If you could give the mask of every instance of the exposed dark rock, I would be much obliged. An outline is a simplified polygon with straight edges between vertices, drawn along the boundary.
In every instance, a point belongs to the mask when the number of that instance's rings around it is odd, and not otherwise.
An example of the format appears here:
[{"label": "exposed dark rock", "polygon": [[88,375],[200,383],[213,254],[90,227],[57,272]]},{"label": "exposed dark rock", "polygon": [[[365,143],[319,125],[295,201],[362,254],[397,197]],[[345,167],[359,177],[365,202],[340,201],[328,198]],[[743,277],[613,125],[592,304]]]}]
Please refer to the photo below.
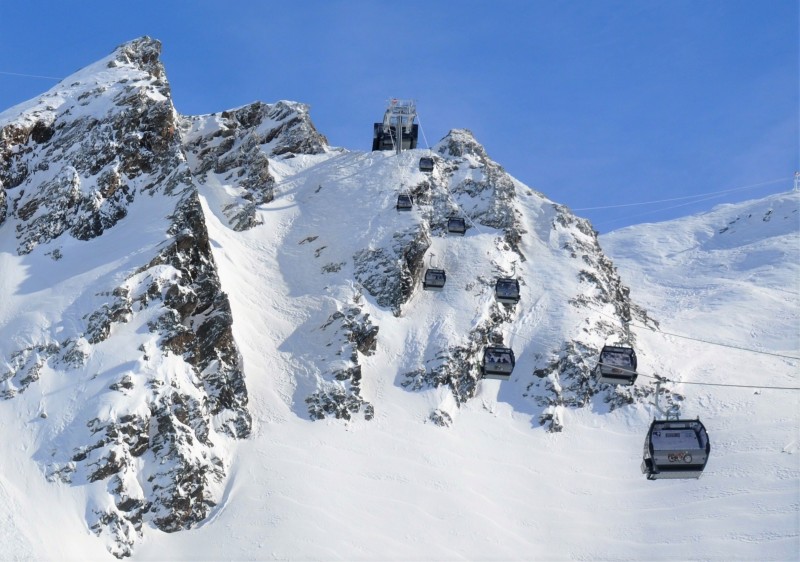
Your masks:
[{"label": "exposed dark rock", "polygon": [[317,420],[332,417],[349,420],[355,414],[363,410],[364,419],[369,420],[374,417],[374,406],[361,397],[361,367],[359,363],[358,353],[369,356],[376,351],[376,340],[379,328],[372,323],[368,314],[363,313],[357,304],[334,312],[320,328],[321,331],[332,333],[332,337],[327,345],[336,350],[334,355],[341,358],[332,364],[318,385],[318,390],[305,399],[311,419]]},{"label": "exposed dark rock", "polygon": [[449,175],[458,167],[467,166],[481,170],[481,179],[467,178],[449,188],[450,193],[455,197],[467,196],[476,203],[472,206],[464,209],[471,221],[493,228],[504,231],[504,240],[508,249],[513,250],[524,262],[525,258],[519,247],[519,243],[525,231],[521,224],[519,212],[514,206],[516,195],[513,181],[501,166],[489,158],[485,150],[468,130],[452,130],[437,146],[438,152],[449,160],[445,173]]},{"label": "exposed dark rock", "polygon": [[447,412],[437,409],[430,413],[429,419],[435,424],[441,427],[449,427],[453,421],[451,416]]},{"label": "exposed dark rock", "polygon": [[0,227],[4,223],[7,213],[7,198],[5,190],[3,187],[2,183],[0,183]]},{"label": "exposed dark rock", "polygon": [[[166,86],[166,77],[164,68],[160,60],[161,46],[161,42],[146,36],[142,37],[120,45],[114,52],[114,60],[109,66],[128,65],[133,66],[148,73],[157,80],[157,84]],[[169,90],[167,89],[161,92],[164,96],[169,96]]]},{"label": "exposed dark rock", "polygon": [[11,354],[6,364],[8,370],[0,373],[0,398],[7,399],[11,398],[27,389],[29,385],[39,379],[41,369],[50,358],[59,352],[60,348],[58,344],[53,343],[46,345],[37,345],[18,350]]},{"label": "exposed dark rock", "polygon": [[415,391],[429,388],[448,387],[459,406],[475,396],[482,374],[480,365],[485,347],[489,345],[503,345],[501,330],[502,324],[512,321],[514,311],[498,304],[491,307],[488,317],[470,331],[463,344],[451,346],[446,350],[442,350],[433,361],[433,365],[426,369],[420,369],[404,373],[401,385],[406,389]]},{"label": "exposed dark rock", "polygon": [[231,331],[232,319],[228,298],[222,291],[211,251],[204,217],[196,194],[192,193],[186,197],[173,216],[173,224],[170,231],[176,242],[164,249],[159,256],[149,264],[148,269],[165,262],[181,273],[165,295],[164,303],[172,312],[179,338],[175,340],[175,334],[165,334],[165,340],[175,352],[182,355],[196,370],[197,375],[203,382],[208,397],[210,414],[217,416],[224,413],[225,422],[218,428],[234,437],[246,437],[250,433],[251,421],[247,407],[248,397],[241,365],[241,359]]},{"label": "exposed dark rock", "polygon": [[54,127],[45,123],[38,120],[31,131],[31,139],[35,142],[40,144],[49,141],[55,133]]},{"label": "exposed dark rock", "polygon": [[[143,203],[157,197],[169,222],[157,247],[144,248],[97,294],[89,310],[77,310],[69,320],[83,326],[59,340],[12,351],[0,374],[0,397],[10,399],[53,371],[64,372],[120,406],[113,415],[87,404],[84,417],[63,428],[62,437],[69,445],[44,453],[47,479],[73,485],[107,486],[109,496],[86,508],[89,528],[108,539],[115,557],[129,556],[145,524],[169,533],[191,528],[209,516],[226,469],[215,440],[248,437],[252,424],[241,358],[233,337],[231,306],[219,282],[198,191],[222,184],[220,212],[238,232],[259,224],[258,208],[274,200],[276,184],[269,161],[328,151],[327,140],[313,128],[306,105],[289,102],[256,103],[212,116],[178,117],[173,107],[157,41],[145,37],[119,47],[103,66],[124,69],[124,79],[71,84],[74,99],[57,108],[43,103],[0,129],[0,226],[14,224],[18,253],[35,259],[38,246],[58,240],[42,253],[51,257],[54,269],[75,240],[90,242],[126,220]],[[497,228],[496,249],[524,258],[520,245],[526,233],[516,206],[516,185],[467,130],[454,130],[438,145],[437,172],[409,188],[423,221],[353,255],[355,279],[377,304],[398,316],[420,283],[432,237],[443,234],[448,215],[463,210],[471,228]],[[592,341],[611,336],[633,343],[627,324],[633,319],[655,324],[630,298],[611,261],[604,256],[591,225],[558,206],[552,227],[560,236],[565,259],[575,259],[581,290],[568,303],[580,310],[611,304],[615,314],[607,320],[592,316],[581,334],[537,358],[533,372],[515,373],[531,402],[539,406],[538,421],[552,432],[563,429],[563,408],[590,406],[614,409],[652,396],[652,387],[614,388],[597,384],[590,372],[599,349]],[[375,406],[363,397],[361,357],[375,354],[379,330],[357,300],[340,306],[315,330],[325,348],[325,362],[304,401],[311,419],[373,419]],[[446,386],[458,406],[477,396],[482,352],[488,344],[503,344],[503,333],[515,319],[516,309],[492,303],[462,340],[443,349],[424,367],[404,374],[401,385],[412,391]],[[100,366],[92,358],[96,346],[128,331],[139,337],[121,365]],[[428,415],[431,422],[444,427],[453,424],[453,413],[437,407]],[[333,280],[347,262],[322,264],[321,270]],[[315,256],[329,259],[334,243],[313,247]],[[313,234],[298,242],[302,245],[317,241]],[[668,404],[681,399],[668,394]],[[487,288],[489,279],[475,281]]]},{"label": "exposed dark rock", "polygon": [[337,263],[329,263],[325,265],[321,268],[321,273],[334,273],[339,272],[346,263],[347,262],[339,262]]},{"label": "exposed dark rock", "polygon": [[24,181],[28,174],[28,158],[34,148],[27,143],[34,125],[27,123],[12,123],[0,128],[0,193],[16,188]]},{"label": "exposed dark rock", "polygon": [[139,529],[127,518],[120,515],[118,511],[104,511],[96,510],[92,512],[94,520],[90,525],[90,529],[98,535],[109,537],[110,551],[114,556],[121,559],[132,555],[134,545],[136,540],[141,533]]},{"label": "exposed dark rock", "polygon": [[[174,110],[168,97],[154,100],[151,90],[170,93],[160,63],[152,58],[160,48],[157,42],[143,39],[121,48],[117,54],[122,60],[133,59],[156,79],[129,84],[115,95],[116,105],[102,121],[94,116],[72,118],[69,111],[27,124],[9,124],[0,131],[0,180],[5,189],[21,187],[31,189],[16,189],[3,206],[9,206],[18,221],[19,254],[30,253],[37,245],[49,242],[67,232],[79,240],[91,240],[115,225],[127,215],[127,209],[137,195],[136,180],[143,174],[160,173],[143,185],[141,191],[160,185],[167,190],[171,182],[167,178],[179,164],[181,157],[175,134]],[[58,172],[40,178],[39,173],[55,166]],[[137,51],[140,46],[145,54]]]},{"label": "exposed dark rock", "polygon": [[364,249],[354,255],[354,273],[357,280],[376,300],[379,306],[390,308],[395,316],[400,315],[402,305],[409,299],[415,287],[419,284],[424,268],[424,255],[430,245],[430,240],[426,229],[420,225],[395,234],[390,248],[381,247],[373,249]]}]

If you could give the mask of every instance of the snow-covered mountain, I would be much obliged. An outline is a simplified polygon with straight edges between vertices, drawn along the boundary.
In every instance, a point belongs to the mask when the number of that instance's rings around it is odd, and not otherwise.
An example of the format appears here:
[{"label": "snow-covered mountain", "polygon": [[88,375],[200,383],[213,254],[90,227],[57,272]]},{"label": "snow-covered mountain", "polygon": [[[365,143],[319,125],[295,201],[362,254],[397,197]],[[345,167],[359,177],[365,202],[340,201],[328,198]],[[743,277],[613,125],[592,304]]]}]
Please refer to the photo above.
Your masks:
[{"label": "snow-covered mountain", "polygon": [[[671,223],[631,228],[599,238],[588,222],[508,175],[466,129],[453,130],[431,149],[365,153],[330,147],[310,121],[308,106],[296,102],[258,103],[202,117],[176,114],[156,41],[142,37],[63,81],[41,97],[0,113],[0,420],[9,435],[0,455],[0,531],[9,558],[316,559],[789,558],[798,546],[797,392],[669,384],[661,400],[704,418],[712,438],[712,461],[701,480],[647,482],[639,471],[643,436],[653,415],[654,373],[678,381],[797,386],[797,361],[680,339],[678,335],[798,356],[798,194],[789,194]],[[612,341],[636,346],[643,377],[630,389],[599,384],[591,374],[601,347]],[[483,350],[490,344],[510,346],[518,359],[510,381],[485,380],[479,375]],[[494,283],[499,276],[521,279],[521,301],[514,307],[495,302]],[[448,279],[442,292],[422,291],[422,277],[428,267],[445,268]],[[463,237],[446,233],[447,218],[464,215],[469,227]],[[412,194],[416,205],[410,214],[394,210],[398,193]],[[420,172],[418,160],[433,155],[434,171]]]}]

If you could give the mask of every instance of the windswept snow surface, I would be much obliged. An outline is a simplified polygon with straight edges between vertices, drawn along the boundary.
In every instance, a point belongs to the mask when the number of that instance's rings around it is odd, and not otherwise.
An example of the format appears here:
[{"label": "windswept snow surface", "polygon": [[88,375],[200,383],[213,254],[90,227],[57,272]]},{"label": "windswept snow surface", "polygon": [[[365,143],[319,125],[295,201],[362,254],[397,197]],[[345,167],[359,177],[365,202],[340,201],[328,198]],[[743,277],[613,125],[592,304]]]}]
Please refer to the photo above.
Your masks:
[{"label": "windswept snow surface", "polygon": [[[415,218],[394,211],[398,175],[409,174],[422,151],[409,151],[399,161],[392,155],[335,152],[274,162],[280,196],[262,209],[263,226],[235,234],[205,205],[224,288],[232,299],[235,335],[243,354],[255,425],[253,438],[237,444],[225,497],[210,520],[196,530],[167,535],[149,529],[134,559],[475,560],[611,560],[796,560],[799,547],[798,392],[677,384],[674,389],[686,396],[681,414],[703,419],[712,440],[711,461],[700,480],[647,481],[640,471],[643,439],[655,411],[651,406],[629,406],[610,413],[571,408],[562,434],[542,431],[521,399],[504,390],[514,382],[482,381],[478,398],[451,410],[458,418],[448,429],[426,421],[432,407],[446,407],[451,395],[444,389],[410,393],[399,386],[399,375],[425,360],[430,339],[466,333],[474,311],[473,294],[458,279],[485,266],[496,252],[490,232],[470,231],[464,239],[435,238],[432,250],[448,270],[448,284],[442,293],[416,292],[398,319],[367,301],[367,310],[380,328],[377,354],[362,359],[365,398],[375,405],[376,419],[308,421],[303,399],[317,374],[312,367],[319,327],[340,303],[352,299],[355,287],[326,282],[318,272],[325,263],[350,263],[347,240]],[[602,239],[617,260],[634,296],[670,332],[798,356],[798,197],[794,195],[752,204],[760,210],[729,208],[729,213],[631,229]],[[681,381],[798,386],[798,361],[738,351],[640,330],[643,375],[657,373]],[[540,315],[557,313],[541,303],[559,300],[558,274],[537,262],[535,248],[527,248],[535,278],[528,277],[518,314],[532,326]],[[534,346],[521,319],[510,339],[520,357],[514,376],[530,377],[525,357]],[[522,198],[526,225],[532,228],[543,208]],[[728,225],[733,237],[713,234]],[[736,216],[756,216],[729,226]],[[768,208],[773,209],[769,223],[761,221]]]}]

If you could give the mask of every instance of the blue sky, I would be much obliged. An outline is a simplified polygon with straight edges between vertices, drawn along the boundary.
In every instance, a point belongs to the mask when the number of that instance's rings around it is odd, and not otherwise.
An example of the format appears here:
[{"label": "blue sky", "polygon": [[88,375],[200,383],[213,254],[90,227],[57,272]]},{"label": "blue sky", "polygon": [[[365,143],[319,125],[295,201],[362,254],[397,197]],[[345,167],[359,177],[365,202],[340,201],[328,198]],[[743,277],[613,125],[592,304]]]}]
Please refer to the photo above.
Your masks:
[{"label": "blue sky", "polygon": [[359,151],[371,149],[372,123],[381,119],[387,98],[415,98],[424,135],[431,146],[453,128],[470,128],[492,158],[523,182],[590,219],[601,233],[639,222],[659,221],[707,210],[717,203],[749,199],[791,189],[793,173],[800,168],[800,13],[799,0],[473,1],[298,0],[291,2],[251,1],[73,2],[0,0],[0,111],[36,96],[54,85],[56,81],[16,74],[62,77],[107,55],[119,44],[146,34],[163,41],[162,57],[178,111],[187,114],[211,113],[259,100],[269,103],[285,98],[310,104],[312,120],[333,145]]}]

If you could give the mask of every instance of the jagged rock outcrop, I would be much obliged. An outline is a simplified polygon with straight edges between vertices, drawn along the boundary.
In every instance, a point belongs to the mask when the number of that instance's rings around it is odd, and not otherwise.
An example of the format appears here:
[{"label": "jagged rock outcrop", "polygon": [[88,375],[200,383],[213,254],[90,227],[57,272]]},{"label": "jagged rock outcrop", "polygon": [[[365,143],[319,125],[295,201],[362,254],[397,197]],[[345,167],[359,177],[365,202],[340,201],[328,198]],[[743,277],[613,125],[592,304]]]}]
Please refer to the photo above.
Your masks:
[{"label": "jagged rock outcrop", "polygon": [[[39,104],[23,116],[0,129],[0,179],[5,189],[11,216],[17,219],[18,253],[28,253],[38,245],[49,242],[68,232],[77,240],[88,240],[98,236],[126,216],[128,207],[136,195],[159,187],[168,192],[181,181],[177,177],[167,178],[180,160],[179,143],[175,135],[175,113],[169,98],[169,88],[158,56],[160,42],[144,38],[121,47],[106,62],[107,67],[137,68],[137,74],[115,82],[96,83],[90,75],[83,80],[79,76],[66,87],[76,104],[59,103],[58,94],[45,95]],[[102,107],[91,102],[100,98],[108,101]]]},{"label": "jagged rock outcrop", "polygon": [[194,175],[200,183],[215,186],[225,186],[228,194],[221,210],[234,230],[243,231],[260,224],[255,215],[256,207],[274,199],[275,177],[270,173],[269,158],[282,157],[289,158],[299,154],[319,154],[327,149],[327,139],[317,131],[310,119],[307,105],[295,102],[281,101],[271,105],[258,102],[233,110],[211,115],[183,118],[181,126],[185,150]]},{"label": "jagged rock outcrop", "polygon": [[0,227],[5,220],[7,212],[7,197],[5,191],[3,187],[2,182],[0,182]]},{"label": "jagged rock outcrop", "polygon": [[323,332],[333,334],[327,346],[336,350],[333,355],[337,358],[328,365],[327,371],[322,374],[318,389],[305,399],[311,419],[319,420],[328,416],[348,420],[362,410],[365,420],[374,418],[374,405],[365,400],[361,394],[361,367],[359,363],[359,354],[366,356],[373,355],[376,349],[376,341],[379,330],[378,326],[372,324],[369,314],[365,314],[356,303],[334,312],[320,328]]},{"label": "jagged rock outcrop", "polygon": [[[23,266],[39,259],[53,268],[52,286],[69,288],[35,332],[21,336],[0,368],[0,399],[27,398],[38,381],[57,379],[81,406],[63,413],[36,455],[49,480],[90,488],[86,523],[117,557],[129,556],[148,525],[168,533],[191,528],[210,516],[230,468],[224,442],[249,436],[252,424],[242,362],[233,334],[231,305],[221,285],[203,213],[208,207],[232,231],[254,229],[282,185],[280,173],[302,175],[304,163],[327,158],[331,149],[310,121],[307,106],[295,102],[257,103],[217,114],[185,118],[174,111],[157,41],[144,37],[119,47],[111,56],[73,76],[11,118],[0,119],[0,225]],[[490,158],[468,130],[453,130],[435,147],[435,170],[401,186],[415,198],[415,212],[387,227],[387,220],[355,244],[330,224],[315,249],[304,245],[319,238],[314,219],[304,224],[298,251],[282,254],[287,271],[305,276],[295,294],[322,305],[295,334],[302,341],[304,374],[296,377],[295,413],[315,419],[373,419],[375,411],[360,360],[377,352],[379,328],[374,317],[389,310],[398,322],[424,299],[415,298],[433,248],[444,248],[447,218],[456,213],[467,219],[469,235],[460,253],[453,249],[450,264],[461,266],[461,275],[449,281],[455,307],[438,309],[443,324],[453,308],[467,302],[475,309],[458,326],[413,336],[418,344],[396,382],[410,391],[441,388],[448,399],[432,408],[426,421],[445,427],[454,423],[456,409],[479,394],[481,357],[486,345],[509,345],[514,337],[535,355],[510,383],[540,424],[555,432],[563,427],[563,409],[600,402],[610,409],[647,398],[652,388],[619,389],[597,384],[590,373],[605,339],[634,343],[628,321],[653,322],[632,301],[590,224],[519,183]],[[523,287],[536,287],[540,298],[509,306],[493,301],[494,279],[521,275]],[[379,156],[359,160],[342,155],[340,159],[357,171],[384,164]],[[553,267],[551,278],[518,274],[533,262]],[[330,261],[295,267],[308,251]],[[28,306],[41,287],[32,282],[19,302]],[[354,300],[341,298],[344,283],[357,290]],[[70,285],[67,278],[81,275],[89,281]],[[40,419],[49,420],[43,399]]]},{"label": "jagged rock outcrop", "polygon": [[[472,222],[503,231],[505,243],[525,261],[518,243],[525,232],[520,220],[520,214],[514,204],[516,193],[514,182],[501,166],[489,158],[483,146],[479,144],[470,131],[465,129],[452,130],[434,149],[449,161],[450,181],[449,191],[459,208],[463,210]],[[455,176],[455,170],[460,170],[461,174]]]},{"label": "jagged rock outcrop", "polygon": [[[585,312],[585,320],[581,330],[585,336],[577,334],[575,339],[565,341],[559,348],[538,356],[538,364],[533,373],[535,380],[527,385],[524,395],[530,396],[543,408],[539,422],[551,431],[559,431],[563,428],[561,410],[565,407],[587,407],[596,394],[610,410],[638,401],[643,401],[653,394],[654,388],[645,384],[633,387],[615,386],[598,383],[592,372],[596,365],[603,341],[611,339],[618,343],[635,347],[635,336],[628,326],[633,319],[646,324],[657,326],[644,310],[631,302],[629,288],[623,284],[613,264],[602,251],[597,238],[597,233],[586,219],[575,217],[566,207],[555,205],[556,214],[551,224],[556,240],[560,241],[565,257],[579,262],[577,275],[580,282],[580,292],[568,301],[570,305]],[[605,310],[610,313],[598,314],[597,310]]]},{"label": "jagged rock outcrop", "polygon": [[515,191],[513,182],[501,167],[490,159],[483,148],[467,130],[452,130],[435,148],[441,156],[437,161],[438,171],[428,179],[407,188],[420,210],[423,222],[393,235],[391,243],[358,251],[354,257],[356,279],[377,301],[379,305],[390,308],[396,316],[400,314],[402,305],[407,302],[424,273],[424,256],[430,246],[430,235],[442,235],[449,216],[465,212],[470,224],[477,224],[503,231],[503,248],[512,250],[525,260],[519,248],[519,241],[524,231],[521,225],[519,212],[514,208]]},{"label": "jagged rock outcrop", "polygon": [[[484,149],[468,130],[452,130],[433,150],[439,154],[435,160],[435,171],[422,182],[409,188],[423,220],[418,229],[426,234],[426,243],[421,245],[407,239],[397,247],[395,254],[386,259],[382,249],[364,251],[355,258],[356,263],[382,264],[376,267],[356,269],[357,278],[378,300],[378,304],[390,303],[396,315],[419,283],[424,270],[424,259],[431,235],[445,236],[448,216],[464,214],[470,228],[488,228],[497,230],[496,249],[501,254],[517,254],[519,261],[525,259],[519,246],[520,239],[525,230],[522,226],[520,213],[515,207],[516,196],[514,182],[501,167],[489,158]],[[401,385],[409,390],[419,390],[444,386],[450,389],[458,406],[475,396],[481,376],[480,363],[486,345],[503,345],[502,327],[514,321],[515,308],[494,303],[469,331],[460,344],[452,344],[438,352],[427,366],[402,374]],[[450,425],[453,417],[445,410],[435,409],[429,419],[438,425]],[[391,265],[405,265],[409,260],[397,259],[397,254],[414,257],[415,269],[404,269],[395,276]],[[469,283],[490,290],[493,281],[478,277]],[[373,271],[373,277],[358,276],[362,270]],[[406,281],[398,287],[390,285],[394,279]],[[497,274],[505,274],[502,267],[497,265]]]},{"label": "jagged rock outcrop", "polygon": [[[441,350],[429,368],[404,373],[401,386],[409,390],[419,390],[444,386],[449,388],[458,405],[465,403],[476,395],[482,375],[480,364],[485,347],[489,345],[504,345],[503,337],[501,332],[503,325],[513,320],[515,311],[513,307],[495,303],[490,309],[488,316],[477,326],[470,330],[463,344]],[[433,412],[431,419],[441,426],[447,420],[446,426],[452,423],[452,419]]]},{"label": "jagged rock outcrop", "polygon": [[429,230],[425,225],[418,225],[394,234],[389,247],[383,246],[361,250],[353,256],[355,278],[376,300],[379,305],[390,308],[395,316],[400,315],[402,305],[408,300],[421,279],[424,271],[424,256],[430,245]]}]

